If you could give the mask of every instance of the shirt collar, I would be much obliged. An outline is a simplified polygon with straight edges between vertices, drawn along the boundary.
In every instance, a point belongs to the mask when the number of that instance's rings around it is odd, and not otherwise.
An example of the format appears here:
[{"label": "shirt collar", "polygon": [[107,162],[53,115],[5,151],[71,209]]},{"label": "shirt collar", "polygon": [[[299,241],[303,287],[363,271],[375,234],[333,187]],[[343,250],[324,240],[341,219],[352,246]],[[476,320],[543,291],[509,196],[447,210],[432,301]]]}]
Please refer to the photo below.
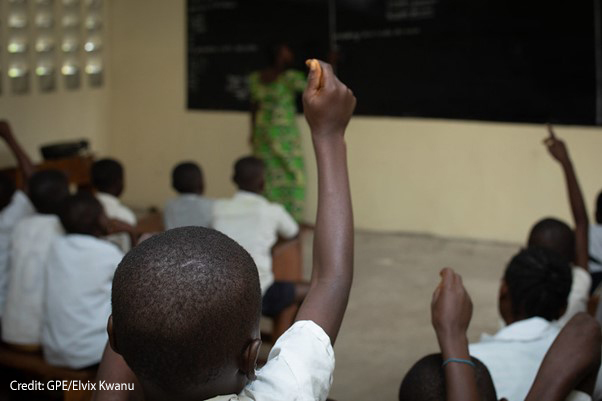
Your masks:
[{"label": "shirt collar", "polygon": [[481,337],[483,342],[492,341],[532,341],[540,339],[547,336],[552,333],[558,332],[560,328],[556,322],[551,322],[539,317],[528,318],[514,323],[501,329],[494,335],[489,335],[485,334]]},{"label": "shirt collar", "polygon": [[257,199],[257,198],[265,200],[265,198],[263,195],[252,192],[242,190],[238,190],[234,196],[236,198],[252,198]]},{"label": "shirt collar", "polygon": [[120,202],[118,198],[110,194],[102,192],[97,192],[97,197],[101,198],[103,201],[108,202],[114,204],[119,204]]}]

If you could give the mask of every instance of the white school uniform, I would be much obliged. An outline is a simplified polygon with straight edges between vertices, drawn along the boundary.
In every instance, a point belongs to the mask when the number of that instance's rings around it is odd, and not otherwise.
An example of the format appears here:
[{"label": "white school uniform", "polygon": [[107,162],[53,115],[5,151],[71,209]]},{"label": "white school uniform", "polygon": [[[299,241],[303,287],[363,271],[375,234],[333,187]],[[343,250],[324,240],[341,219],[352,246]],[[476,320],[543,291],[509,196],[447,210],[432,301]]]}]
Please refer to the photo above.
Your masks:
[{"label": "white school uniform", "polygon": [[12,197],[11,201],[0,213],[0,317],[3,312],[7,288],[9,269],[9,259],[11,236],[16,226],[21,220],[34,214],[35,210],[26,194],[19,190],[16,190]]},{"label": "white school uniform", "polygon": [[592,273],[602,272],[602,224],[593,224],[589,226],[589,254],[597,261],[590,260],[589,269]]},{"label": "white school uniform", "polygon": [[271,251],[279,236],[286,238],[292,238],[298,234],[299,226],[290,214],[286,211],[282,205],[272,203],[262,196],[257,194],[245,191],[239,191],[230,199],[216,201],[214,209],[214,228],[230,237],[242,246],[252,257],[258,269],[261,289],[263,296],[274,281]]},{"label": "white school uniform", "polygon": [[[137,218],[131,209],[122,204],[118,198],[108,193],[99,192],[95,195],[102,205],[106,215],[111,219],[116,219],[126,223],[132,226],[136,226],[137,222]],[[106,239],[118,246],[123,252],[128,252],[131,248],[131,239],[127,233],[118,233],[106,237]]]},{"label": "white school uniform", "polygon": [[587,312],[590,295],[590,290],[592,282],[590,273],[585,269],[575,266],[572,269],[572,284],[567,303],[567,308],[565,314],[557,322],[563,327],[573,316],[580,312]]},{"label": "white school uniform", "polygon": [[511,401],[521,401],[525,399],[535,378],[541,364],[548,350],[560,331],[560,325],[556,322],[551,322],[539,317],[535,317],[516,322],[503,328],[494,335],[483,335],[480,342],[469,346],[470,355],[477,358],[486,365],[491,375],[499,399],[504,397]]},{"label": "white school uniform", "polygon": [[44,318],[42,333],[42,343],[45,360],[51,365],[68,367],[74,369],[78,369],[99,363],[108,338],[106,331],[107,320],[111,313],[111,292],[113,275],[124,254],[112,243],[88,235],[69,234],[55,241],[48,256]]},{"label": "white school uniform", "polygon": [[188,226],[210,227],[213,220],[213,211],[214,201],[198,194],[183,194],[167,202],[164,212],[164,224],[166,230]]},{"label": "white school uniform", "polygon": [[22,220],[16,227],[11,238],[10,269],[7,293],[2,321],[2,339],[10,343],[28,345],[40,344],[44,291],[45,266],[50,248],[55,239],[59,238],[64,232],[58,217],[54,215],[35,214]]},{"label": "white school uniform", "polygon": [[311,321],[300,321],[291,326],[276,342],[269,355],[266,365],[256,372],[257,379],[246,386],[240,394],[223,395],[212,398],[211,401],[312,401],[321,401],[326,400],[332,384],[335,361],[334,353],[329,337],[320,326]]}]

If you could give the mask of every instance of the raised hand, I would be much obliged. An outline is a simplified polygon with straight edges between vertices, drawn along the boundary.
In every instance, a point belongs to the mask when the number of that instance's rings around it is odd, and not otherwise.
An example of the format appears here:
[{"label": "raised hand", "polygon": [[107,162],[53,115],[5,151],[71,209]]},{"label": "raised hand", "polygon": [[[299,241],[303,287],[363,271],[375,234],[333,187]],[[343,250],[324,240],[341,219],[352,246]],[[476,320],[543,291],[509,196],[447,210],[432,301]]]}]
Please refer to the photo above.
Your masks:
[{"label": "raised hand", "polygon": [[450,268],[446,268],[441,271],[441,282],[434,292],[431,307],[431,313],[432,323],[438,337],[454,337],[465,336],[471,319],[473,306],[469,295],[463,285],[461,276],[456,273]]},{"label": "raised hand", "polygon": [[348,124],[356,104],[356,99],[351,90],[341,82],[335,75],[330,65],[324,62],[316,60],[311,60],[307,63],[310,69],[307,86],[304,92],[303,97],[304,112],[312,133],[314,139],[323,137],[342,136]]},{"label": "raised hand", "polygon": [[552,126],[548,123],[547,128],[549,133],[549,137],[544,140],[544,144],[547,146],[548,150],[552,157],[562,164],[570,163],[570,158],[565,143],[561,140],[557,138],[555,134]]}]

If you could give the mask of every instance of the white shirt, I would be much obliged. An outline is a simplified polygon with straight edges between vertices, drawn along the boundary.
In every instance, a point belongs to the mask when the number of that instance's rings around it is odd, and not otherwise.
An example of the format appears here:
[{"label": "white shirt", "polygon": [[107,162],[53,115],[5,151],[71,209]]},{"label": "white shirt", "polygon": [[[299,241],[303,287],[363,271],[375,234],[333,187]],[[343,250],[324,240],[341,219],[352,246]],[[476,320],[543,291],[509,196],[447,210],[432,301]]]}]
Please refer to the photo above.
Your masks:
[{"label": "white shirt", "polygon": [[106,328],[108,318],[111,312],[111,292],[113,275],[123,256],[122,252],[110,242],[87,235],[70,234],[56,240],[51,249],[48,256],[44,318],[42,333],[42,345],[46,361],[52,365],[79,369],[99,362],[108,339]]},{"label": "white shirt", "polygon": [[277,341],[270,353],[266,365],[261,369],[257,371],[257,379],[247,385],[239,395],[225,395],[212,398],[210,401],[319,401],[326,400],[332,383],[335,364],[334,352],[329,337],[318,325],[311,321],[300,321],[291,326]]},{"label": "white shirt", "polygon": [[36,214],[22,220],[16,227],[11,238],[10,269],[7,293],[2,321],[2,339],[9,343],[29,345],[40,344],[43,306],[45,267],[49,250],[53,242],[63,234],[63,229],[57,216],[53,215]]},{"label": "white shirt", "polygon": [[562,326],[563,326],[575,315],[580,312],[587,312],[590,295],[590,290],[592,282],[591,276],[587,270],[579,267],[574,266],[572,269],[572,284],[567,303],[567,309],[565,313],[557,322]]},{"label": "white shirt", "polygon": [[560,326],[555,322],[551,322],[539,317],[535,317],[516,322],[502,329],[492,336],[483,335],[480,342],[469,346],[470,355],[477,358],[487,366],[495,386],[498,398],[506,398],[510,401],[523,401],[528,393],[546,353],[560,331]]},{"label": "white shirt", "polygon": [[[111,219],[116,219],[126,223],[132,226],[136,226],[137,220],[135,215],[132,210],[122,204],[118,198],[108,193],[99,192],[95,195],[102,205],[106,215]],[[121,233],[115,234],[106,237],[106,239],[118,246],[123,252],[128,252],[131,248],[131,239],[127,233]]]},{"label": "white shirt", "polygon": [[586,393],[584,393],[580,391],[572,391],[567,398],[566,401],[590,401],[593,399]]},{"label": "white shirt", "polygon": [[590,260],[589,266],[590,272],[602,272],[602,225],[598,224],[591,224],[589,227],[589,255],[594,258],[600,263],[595,262]]},{"label": "white shirt", "polygon": [[286,211],[282,205],[271,203],[261,195],[244,191],[239,191],[230,199],[216,201],[214,209],[214,228],[232,238],[248,251],[257,266],[258,270],[262,294],[264,294],[274,281],[271,251],[279,236],[290,238],[296,236],[299,231],[298,225],[291,215]]},{"label": "white shirt", "polygon": [[164,224],[166,230],[180,227],[193,226],[210,227],[213,219],[213,205],[214,201],[198,194],[183,194],[171,200],[166,204],[164,212]]},{"label": "white shirt", "polygon": [[28,197],[21,190],[16,190],[12,197],[11,201],[0,213],[0,317],[3,312],[7,288],[9,269],[9,257],[10,243],[13,230],[20,221],[26,217],[33,215],[35,211]]}]

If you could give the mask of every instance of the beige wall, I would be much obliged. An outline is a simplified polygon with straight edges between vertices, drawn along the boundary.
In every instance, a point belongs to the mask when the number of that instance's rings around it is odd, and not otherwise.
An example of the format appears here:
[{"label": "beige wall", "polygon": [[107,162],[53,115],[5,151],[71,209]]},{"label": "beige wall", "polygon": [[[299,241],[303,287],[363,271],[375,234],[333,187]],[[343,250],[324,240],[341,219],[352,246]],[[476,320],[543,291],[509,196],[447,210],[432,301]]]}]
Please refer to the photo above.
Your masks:
[{"label": "beige wall", "polygon": [[[568,208],[560,168],[551,161],[540,142],[546,133],[540,126],[526,125],[357,117],[348,129],[349,156],[357,228],[391,231],[406,231],[498,240],[523,241],[530,225],[541,216],[554,215],[569,219]],[[185,1],[129,0],[112,3],[112,44],[113,73],[111,104],[111,151],[128,165],[128,185],[126,200],[137,206],[162,205],[172,194],[169,185],[169,172],[174,163],[184,159],[198,160],[205,169],[209,196],[229,196],[234,190],[229,180],[232,160],[247,152],[248,116],[243,113],[228,113],[187,111],[185,105]],[[599,157],[602,146],[602,128],[558,127],[558,133],[568,140],[590,209],[597,190],[602,189]],[[304,134],[309,177],[306,219],[312,222],[316,205],[316,179],[307,127],[301,117],[299,122]]]},{"label": "beige wall", "polygon": [[[234,159],[247,153],[248,117],[245,113],[187,111],[185,105],[185,1],[137,0],[110,1],[110,75],[105,89],[68,92],[62,89],[55,93],[12,96],[5,90],[0,99],[0,118],[9,118],[29,152],[37,154],[38,144],[61,139],[88,137],[99,154],[109,153],[123,160],[127,169],[126,202],[138,207],[161,206],[173,194],[169,186],[169,171],[178,160],[191,159],[201,162],[206,174],[208,195],[215,197],[229,196],[234,190],[230,182],[231,164]],[[561,171],[548,157],[540,141],[546,134],[541,127],[526,125],[356,117],[348,129],[349,158],[357,228],[374,230],[416,232],[485,239],[523,241],[529,226],[541,216],[555,215],[568,219],[568,208]],[[602,188],[599,157],[602,146],[602,128],[558,127],[558,133],[568,141],[590,210],[597,191]],[[300,116],[308,167],[308,193],[306,219],[313,222],[316,204],[316,179],[314,162],[306,124]],[[12,164],[12,159],[0,148],[0,164]]]},{"label": "beige wall", "polygon": [[[108,132],[109,120],[108,111],[109,89],[108,84],[101,88],[90,88],[87,84],[85,77],[82,77],[82,89],[70,91],[65,89],[62,81],[58,81],[57,90],[49,93],[41,93],[38,89],[38,83],[36,79],[31,80],[30,90],[29,94],[17,95],[11,93],[8,78],[6,74],[7,64],[4,39],[6,41],[8,29],[5,23],[0,23],[0,37],[3,41],[2,46],[1,68],[2,92],[0,96],[0,119],[5,119],[10,122],[16,135],[27,151],[35,161],[41,160],[39,149],[40,145],[59,141],[84,138],[90,141],[92,149],[98,154],[104,154],[108,148]],[[14,159],[4,146],[0,144],[0,166],[8,166],[16,164]],[[0,1],[0,15],[5,16],[9,1]],[[105,21],[105,27],[110,30],[110,24]],[[108,16],[109,2],[105,10]],[[33,30],[31,30],[31,39],[33,42]],[[33,9],[32,1],[29,8]],[[30,60],[34,60],[33,55]]]}]

